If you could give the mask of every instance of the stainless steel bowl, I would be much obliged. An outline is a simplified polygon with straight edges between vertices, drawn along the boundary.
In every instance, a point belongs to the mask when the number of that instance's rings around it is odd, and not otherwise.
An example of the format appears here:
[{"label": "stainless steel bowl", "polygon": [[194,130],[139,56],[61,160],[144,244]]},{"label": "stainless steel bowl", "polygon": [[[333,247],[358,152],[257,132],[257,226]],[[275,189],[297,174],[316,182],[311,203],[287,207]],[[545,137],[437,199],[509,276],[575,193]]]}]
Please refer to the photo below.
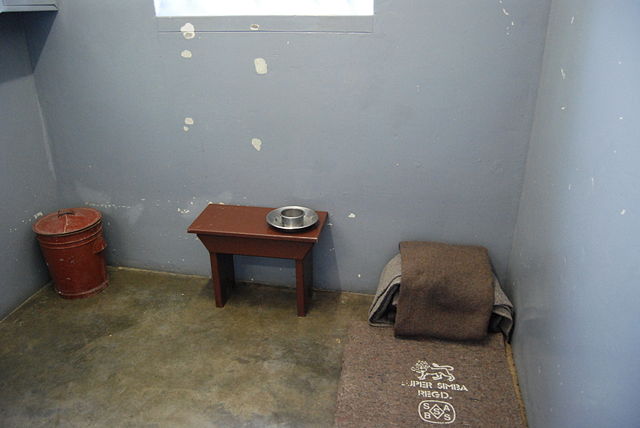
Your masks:
[{"label": "stainless steel bowl", "polygon": [[291,231],[289,232],[301,231],[311,227],[318,222],[318,216],[316,212],[310,208],[298,206],[285,206],[273,210],[268,213],[266,217],[267,223],[273,227],[283,231]]}]

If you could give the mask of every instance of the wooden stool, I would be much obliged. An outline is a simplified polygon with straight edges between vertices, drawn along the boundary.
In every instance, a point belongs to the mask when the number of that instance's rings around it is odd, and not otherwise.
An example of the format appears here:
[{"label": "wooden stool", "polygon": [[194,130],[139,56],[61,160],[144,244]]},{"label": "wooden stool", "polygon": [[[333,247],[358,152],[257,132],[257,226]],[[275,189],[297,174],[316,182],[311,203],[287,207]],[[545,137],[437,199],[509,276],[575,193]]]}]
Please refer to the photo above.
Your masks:
[{"label": "wooden stool", "polygon": [[233,256],[238,255],[294,259],[296,268],[296,280],[297,312],[298,316],[305,316],[312,289],[312,248],[317,241],[329,214],[322,211],[317,212],[319,219],[316,225],[310,229],[295,233],[278,231],[266,224],[266,216],[273,208],[242,206],[209,204],[188,228],[188,233],[195,233],[210,253],[212,279],[217,307],[224,307],[235,279]]}]

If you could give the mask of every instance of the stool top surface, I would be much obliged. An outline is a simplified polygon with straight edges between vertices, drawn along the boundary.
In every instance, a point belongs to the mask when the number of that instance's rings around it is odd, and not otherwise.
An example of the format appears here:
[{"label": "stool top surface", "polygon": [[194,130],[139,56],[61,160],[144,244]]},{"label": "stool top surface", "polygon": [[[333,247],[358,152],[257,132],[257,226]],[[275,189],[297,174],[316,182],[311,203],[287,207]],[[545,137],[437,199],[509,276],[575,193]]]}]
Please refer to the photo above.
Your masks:
[{"label": "stool top surface", "polygon": [[266,215],[275,208],[229,205],[209,204],[188,228],[188,232],[207,235],[241,237],[316,243],[328,217],[328,213],[324,211],[316,211],[319,218],[315,226],[309,229],[299,232],[283,232],[268,225],[266,221]]}]

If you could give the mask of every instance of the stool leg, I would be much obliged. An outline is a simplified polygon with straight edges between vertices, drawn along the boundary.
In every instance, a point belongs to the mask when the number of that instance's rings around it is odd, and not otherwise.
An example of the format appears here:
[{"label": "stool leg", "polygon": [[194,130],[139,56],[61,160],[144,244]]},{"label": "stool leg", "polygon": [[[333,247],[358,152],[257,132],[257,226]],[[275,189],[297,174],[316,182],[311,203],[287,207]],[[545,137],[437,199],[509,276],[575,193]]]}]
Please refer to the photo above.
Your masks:
[{"label": "stool leg", "polygon": [[311,251],[309,251],[303,259],[296,259],[296,286],[297,308],[297,315],[301,317],[306,315],[307,306],[311,296],[312,282],[312,269],[313,271]]},{"label": "stool leg", "polygon": [[231,288],[235,281],[235,276],[233,260],[233,255],[228,254],[210,253],[213,286],[216,304],[217,307],[223,307],[229,297]]},{"label": "stool leg", "polygon": [[312,251],[310,251],[305,258],[304,263],[305,263],[304,270],[304,279],[305,283],[307,304],[309,304],[312,296],[313,278],[313,262]]}]

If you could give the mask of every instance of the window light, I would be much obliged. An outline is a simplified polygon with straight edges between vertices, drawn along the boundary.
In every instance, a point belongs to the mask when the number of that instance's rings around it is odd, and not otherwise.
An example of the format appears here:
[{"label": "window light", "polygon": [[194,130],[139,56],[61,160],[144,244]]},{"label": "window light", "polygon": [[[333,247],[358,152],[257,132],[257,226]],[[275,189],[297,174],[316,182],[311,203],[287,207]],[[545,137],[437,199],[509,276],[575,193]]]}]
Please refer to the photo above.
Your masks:
[{"label": "window light", "polygon": [[374,12],[373,0],[154,0],[156,16],[165,17],[200,16],[371,16]]}]

